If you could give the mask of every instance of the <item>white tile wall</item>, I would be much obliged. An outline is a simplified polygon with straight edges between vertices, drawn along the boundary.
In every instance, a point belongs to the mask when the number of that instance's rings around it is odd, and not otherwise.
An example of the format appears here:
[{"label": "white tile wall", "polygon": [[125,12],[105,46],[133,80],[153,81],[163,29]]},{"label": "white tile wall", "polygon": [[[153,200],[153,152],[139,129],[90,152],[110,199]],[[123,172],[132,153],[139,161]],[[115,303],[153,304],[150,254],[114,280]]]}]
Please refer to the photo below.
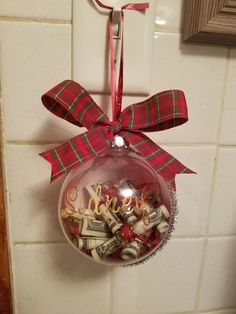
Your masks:
[{"label": "white tile wall", "polygon": [[6,17],[8,16],[13,17],[36,18],[59,19],[71,20],[71,0],[60,0],[60,4],[58,6],[58,0],[34,0],[34,4],[32,6],[32,1],[28,0],[21,0],[19,5],[19,0],[1,0],[0,9],[0,16]]},{"label": "white tile wall", "polygon": [[[136,314],[236,314],[236,273],[235,200],[234,184],[236,177],[235,165],[236,153],[234,87],[236,81],[235,60],[235,48],[231,48],[197,44],[181,44],[179,31],[181,26],[181,0],[157,0],[157,15],[166,25],[156,25],[153,72],[152,77],[152,92],[173,88],[184,89],[188,103],[189,120],[187,124],[171,130],[150,134],[151,138],[164,145],[166,149],[195,171],[198,175],[182,175],[176,177],[179,206],[179,217],[174,237],[158,256],[136,268],[120,268],[112,269],[97,265],[80,256],[64,241],[57,220],[57,199],[61,181],[49,184],[50,165],[36,154],[57,142],[62,141],[83,131],[55,117],[41,105],[40,96],[60,81],[71,77],[71,36],[72,28],[70,24],[72,5],[70,0],[41,0],[31,1],[2,0],[0,4],[0,38],[1,86],[3,97],[6,161],[5,169],[7,181],[8,210],[12,258],[15,313],[20,314],[44,313],[61,314],[67,313]],[[93,95],[95,100],[108,114],[112,113],[109,96]],[[124,106],[143,99],[135,96],[124,98]]]},{"label": "white tile wall", "polygon": [[213,204],[211,213],[210,228],[210,235],[225,235],[236,234],[236,198],[235,187],[236,169],[235,165],[236,155],[236,148],[220,148],[219,153],[216,175],[215,189],[213,195]]},{"label": "white tile wall", "polygon": [[13,267],[16,306],[18,314],[43,314],[41,313],[62,314],[67,313],[74,314],[81,313],[85,314],[98,313],[109,314],[110,302],[110,295],[111,269],[100,265],[94,265],[94,263],[80,256],[66,244],[52,244],[40,245],[18,245],[13,248],[14,268]]},{"label": "white tile wall", "polygon": [[168,0],[157,0],[156,9],[156,30],[164,32],[169,31],[177,32],[180,30],[181,24],[181,22],[182,0],[174,0],[176,1]]},{"label": "white tile wall", "polygon": [[115,274],[113,297],[114,314],[128,313],[130,314],[179,313],[183,313],[194,309],[195,300],[198,278],[198,274],[200,270],[201,256],[203,241],[197,239],[193,240],[171,240],[168,246],[164,247],[162,252],[144,265],[136,268],[116,269]]},{"label": "white tile wall", "polygon": [[184,90],[188,104],[189,118],[189,122],[180,127],[162,132],[157,133],[152,137],[162,142],[183,143],[215,143],[217,138],[217,133],[223,94],[224,83],[226,72],[226,62],[227,48],[223,47],[200,45],[202,44],[180,44],[180,34],[162,33],[156,35],[154,50],[153,83],[152,93],[162,90],[166,90],[171,88]]},{"label": "white tile wall", "polygon": [[215,152],[215,147],[181,147],[165,146],[164,148],[185,164],[196,171],[197,175],[193,174],[179,175],[176,176],[177,190],[179,213],[175,231],[173,235],[179,237],[179,236],[188,237],[201,236],[205,234],[207,225],[207,219],[209,204],[209,198],[211,191],[211,184],[213,171]]},{"label": "white tile wall", "polygon": [[5,124],[6,132],[6,138],[13,141],[22,140],[36,140],[57,141],[65,138],[73,134],[73,127],[68,124],[66,128],[64,120],[56,119],[43,108],[40,99],[42,94],[61,81],[71,77],[71,25],[30,23],[0,22],[1,51],[1,55],[4,61],[2,64],[2,88],[3,92],[5,116],[7,123]]},{"label": "white tile wall", "polygon": [[227,85],[225,98],[224,105],[223,118],[221,131],[220,142],[222,144],[230,144],[235,145],[236,143],[236,133],[234,128],[236,116],[235,106],[236,106],[235,94],[236,74],[236,49],[234,48],[235,49],[231,49],[230,54],[228,74],[227,81]]},{"label": "white tile wall", "polygon": [[59,228],[57,217],[57,202],[61,180],[50,185],[49,182],[50,165],[43,160],[38,154],[43,151],[49,149],[49,146],[41,145],[42,146],[28,145],[7,145],[8,180],[9,184],[9,209],[11,232],[13,242],[25,242],[62,241],[64,239]]},{"label": "white tile wall", "polygon": [[204,272],[203,283],[201,292],[200,305],[200,310],[207,310],[221,308],[225,307],[228,308],[232,307],[236,307],[236,266],[236,236],[231,238],[209,239],[208,242],[206,257],[206,263]]}]

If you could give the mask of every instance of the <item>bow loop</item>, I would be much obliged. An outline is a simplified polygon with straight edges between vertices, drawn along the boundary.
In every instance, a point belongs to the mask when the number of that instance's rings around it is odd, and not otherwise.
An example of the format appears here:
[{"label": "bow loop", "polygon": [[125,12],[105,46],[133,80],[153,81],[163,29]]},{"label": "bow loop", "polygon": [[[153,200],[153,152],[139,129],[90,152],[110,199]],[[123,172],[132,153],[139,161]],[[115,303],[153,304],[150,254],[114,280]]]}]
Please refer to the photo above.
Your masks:
[{"label": "bow loop", "polygon": [[191,170],[185,166],[174,157],[167,152],[145,135],[140,132],[136,132],[122,131],[120,135],[124,137],[124,138],[136,152],[140,154],[152,167],[161,177],[171,185],[175,191],[175,178],[176,174],[185,174],[196,173]]},{"label": "bow loop", "polygon": [[137,103],[131,105],[125,108],[121,114],[123,125],[126,129],[132,129],[139,130],[144,132],[148,132],[159,131],[172,128],[173,127],[178,126],[188,121],[188,117],[186,100],[184,94],[181,90],[168,90],[156,94],[144,101]]},{"label": "bow loop", "polygon": [[64,174],[68,173],[74,168],[93,158],[97,157],[111,147],[112,140],[113,138],[109,127],[104,127],[102,128],[95,128],[83,133],[78,135],[53,149],[40,153],[40,156],[47,160],[52,166],[51,178],[51,182],[58,178]]},{"label": "bow loop", "polygon": [[45,107],[51,112],[57,116],[67,121],[80,127],[85,126],[88,130],[98,126],[104,126],[109,125],[109,120],[106,114],[102,110],[94,101],[87,91],[79,84],[74,81],[70,80],[65,80],[50,90],[42,96],[42,101]]}]

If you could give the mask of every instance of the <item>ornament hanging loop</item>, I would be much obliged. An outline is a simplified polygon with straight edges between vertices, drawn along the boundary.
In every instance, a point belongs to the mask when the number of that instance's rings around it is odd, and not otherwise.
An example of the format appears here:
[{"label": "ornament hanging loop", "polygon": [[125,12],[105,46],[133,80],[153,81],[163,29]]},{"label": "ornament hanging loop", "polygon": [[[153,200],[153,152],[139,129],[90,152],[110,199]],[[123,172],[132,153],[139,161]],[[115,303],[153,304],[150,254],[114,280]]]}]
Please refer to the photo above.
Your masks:
[{"label": "ornament hanging loop", "polygon": [[121,39],[121,16],[122,8],[118,7],[114,7],[112,11],[112,27],[113,35],[113,39]]}]

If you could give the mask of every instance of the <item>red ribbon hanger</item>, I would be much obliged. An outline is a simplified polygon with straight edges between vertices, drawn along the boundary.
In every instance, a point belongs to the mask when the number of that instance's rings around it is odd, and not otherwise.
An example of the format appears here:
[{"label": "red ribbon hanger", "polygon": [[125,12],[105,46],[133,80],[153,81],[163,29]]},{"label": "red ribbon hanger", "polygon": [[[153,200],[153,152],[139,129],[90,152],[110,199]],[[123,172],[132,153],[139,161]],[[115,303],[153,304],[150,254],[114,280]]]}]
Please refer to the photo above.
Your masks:
[{"label": "red ribbon hanger", "polygon": [[111,92],[112,106],[112,110],[113,122],[120,116],[122,106],[123,84],[123,76],[124,54],[124,34],[123,30],[124,20],[124,10],[132,10],[143,11],[149,8],[149,3],[129,3],[124,5],[119,8],[120,13],[120,26],[122,30],[121,33],[121,40],[120,63],[119,72],[118,85],[118,89],[116,92],[116,78],[115,65],[113,36],[113,32],[112,25],[114,8],[110,6],[104,4],[98,0],[94,1],[102,8],[110,10],[109,20],[108,27],[109,41],[110,63],[110,80]]}]

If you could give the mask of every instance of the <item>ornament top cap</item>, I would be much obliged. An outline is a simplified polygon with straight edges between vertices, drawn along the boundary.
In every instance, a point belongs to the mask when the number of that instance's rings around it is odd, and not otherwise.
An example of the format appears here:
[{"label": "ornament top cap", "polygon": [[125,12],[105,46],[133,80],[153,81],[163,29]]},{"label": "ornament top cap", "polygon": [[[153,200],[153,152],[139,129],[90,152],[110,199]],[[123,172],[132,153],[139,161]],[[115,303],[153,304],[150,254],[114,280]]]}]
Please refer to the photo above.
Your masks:
[{"label": "ornament top cap", "polygon": [[116,146],[120,148],[120,147],[124,147],[126,146],[125,143],[124,139],[120,136],[116,135],[115,134],[114,139],[112,145],[112,147]]}]

